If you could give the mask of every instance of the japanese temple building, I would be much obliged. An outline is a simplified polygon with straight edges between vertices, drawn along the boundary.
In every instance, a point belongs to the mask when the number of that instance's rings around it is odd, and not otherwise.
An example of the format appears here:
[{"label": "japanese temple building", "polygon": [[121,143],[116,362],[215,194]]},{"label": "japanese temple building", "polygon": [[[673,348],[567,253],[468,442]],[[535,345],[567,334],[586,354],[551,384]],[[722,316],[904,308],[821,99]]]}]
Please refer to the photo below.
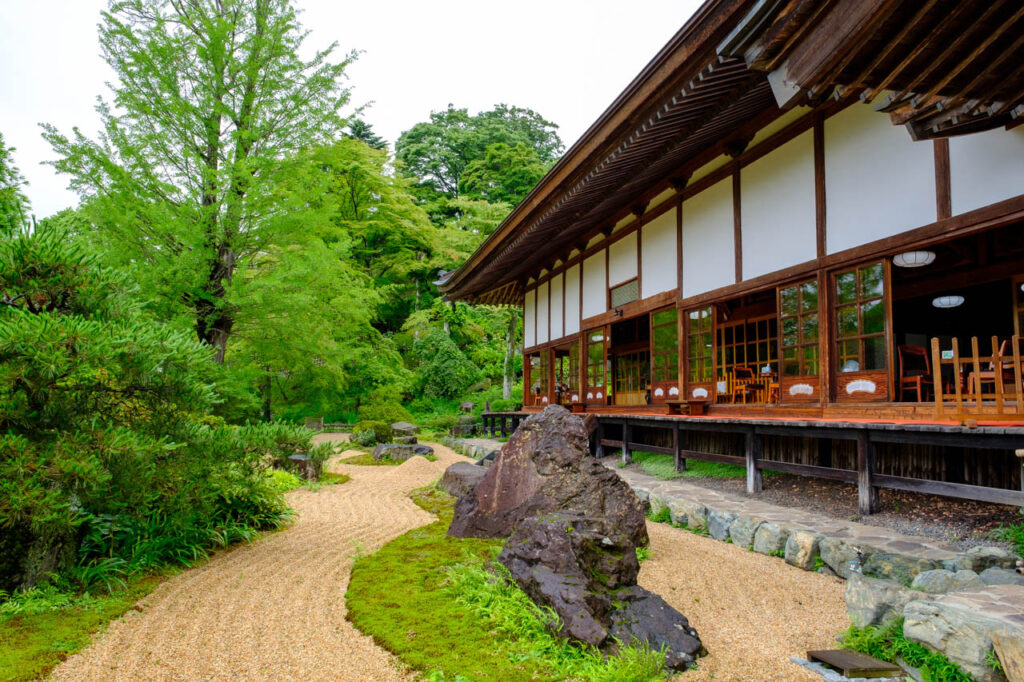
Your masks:
[{"label": "japanese temple building", "polygon": [[1019,450],[1024,450],[1024,126],[1024,8],[1014,0],[968,3],[952,0],[708,0],[465,264],[438,283],[448,300],[522,306],[524,317],[524,411],[555,403],[599,415],[597,446],[644,449],[748,464],[748,488],[758,490],[761,468],[860,482],[863,511],[873,509],[877,487],[895,487],[1022,505]]}]

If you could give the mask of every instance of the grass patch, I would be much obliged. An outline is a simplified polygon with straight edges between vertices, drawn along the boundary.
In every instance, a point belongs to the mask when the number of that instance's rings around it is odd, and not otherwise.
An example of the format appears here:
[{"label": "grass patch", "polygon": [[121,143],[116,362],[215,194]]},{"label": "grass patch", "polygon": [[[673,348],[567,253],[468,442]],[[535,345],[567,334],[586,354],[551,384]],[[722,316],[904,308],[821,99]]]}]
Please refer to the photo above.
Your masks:
[{"label": "grass patch", "polygon": [[596,650],[577,647],[551,634],[549,626],[556,621],[554,613],[536,606],[508,577],[503,567],[493,561],[502,548],[502,541],[446,537],[455,498],[431,486],[414,492],[411,496],[416,503],[440,517],[440,521],[409,532],[355,563],[346,598],[349,616],[354,624],[415,669],[427,673],[430,679],[505,680],[556,680],[569,678],[593,680],[647,680],[660,678],[665,655],[640,647],[627,647],[621,655],[607,660]]},{"label": "grass patch", "polygon": [[1019,522],[1006,526],[1001,526],[994,533],[997,540],[1011,543],[1015,552],[1020,556],[1024,556],[1024,522]]},{"label": "grass patch", "polygon": [[897,658],[902,658],[908,665],[920,669],[925,680],[949,682],[972,682],[972,677],[964,672],[961,668],[944,656],[905,638],[903,634],[903,619],[900,618],[881,628],[871,626],[863,628],[852,626],[841,636],[841,643],[843,647],[861,652],[888,662],[895,663]]},{"label": "grass patch", "polygon": [[173,570],[129,579],[125,589],[108,594],[71,594],[51,586],[31,589],[0,604],[0,679],[7,681],[34,680],[44,677],[63,660],[91,643],[92,635],[133,607],[135,603],[171,575]]},{"label": "grass patch", "polygon": [[[635,450],[632,454],[633,462],[640,465],[645,472],[662,480],[668,480],[684,478],[745,478],[746,474],[745,467],[731,464],[687,459],[685,471],[675,471],[673,455],[669,455]],[[774,475],[778,472],[763,470],[762,475],[767,476]]]},{"label": "grass patch", "polygon": [[[340,463],[351,465],[366,466],[396,466],[401,464],[405,461],[394,460],[385,456],[379,460],[374,459],[370,453],[365,454],[354,456],[340,460]],[[429,461],[436,461],[436,456],[432,455],[415,455],[423,457]]]}]

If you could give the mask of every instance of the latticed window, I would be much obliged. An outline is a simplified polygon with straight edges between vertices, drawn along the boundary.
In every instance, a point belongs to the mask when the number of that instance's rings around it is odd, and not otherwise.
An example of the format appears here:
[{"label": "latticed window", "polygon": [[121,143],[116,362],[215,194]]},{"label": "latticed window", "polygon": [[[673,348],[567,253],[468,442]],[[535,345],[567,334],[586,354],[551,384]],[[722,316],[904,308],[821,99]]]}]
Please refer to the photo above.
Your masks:
[{"label": "latticed window", "polygon": [[775,341],[777,332],[777,323],[775,317],[756,320],[745,320],[726,325],[720,325],[718,329],[718,371],[720,376],[729,376],[734,367],[746,367],[756,374],[767,374],[775,371],[776,355]]},{"label": "latticed window", "polygon": [[637,300],[639,295],[638,280],[634,279],[610,289],[611,307],[617,308],[627,303]]},{"label": "latticed window", "polygon": [[712,308],[708,307],[687,311],[687,331],[688,345],[687,374],[689,382],[705,382],[713,380],[713,346],[712,331],[713,327]]},{"label": "latticed window", "polygon": [[819,342],[818,283],[816,279],[804,282],[780,289],[779,298],[780,311],[782,360],[782,374],[786,376],[813,376],[819,374]]},{"label": "latticed window", "polygon": [[605,358],[604,354],[605,338],[603,329],[591,332],[588,336],[587,351],[587,373],[588,387],[595,388],[603,388],[605,384]]},{"label": "latticed window", "polygon": [[840,372],[884,369],[886,365],[885,320],[884,292],[885,288],[883,263],[878,262],[835,274],[835,306],[838,366]]},{"label": "latticed window", "polygon": [[678,315],[675,307],[657,312],[652,315],[652,349],[651,356],[652,378],[653,382],[674,381],[678,378],[678,327],[677,323]]},{"label": "latticed window", "polygon": [[645,390],[647,386],[648,367],[647,365],[648,355],[646,351],[638,351],[617,356],[615,366],[615,390],[616,396]]}]

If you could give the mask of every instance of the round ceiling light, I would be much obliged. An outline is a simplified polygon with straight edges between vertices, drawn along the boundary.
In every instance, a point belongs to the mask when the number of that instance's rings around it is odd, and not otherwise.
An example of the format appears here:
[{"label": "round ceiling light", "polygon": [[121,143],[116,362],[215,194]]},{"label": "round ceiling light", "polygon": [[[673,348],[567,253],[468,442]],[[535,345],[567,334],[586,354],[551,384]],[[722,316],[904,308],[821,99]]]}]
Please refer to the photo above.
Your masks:
[{"label": "round ceiling light", "polygon": [[959,295],[947,295],[934,298],[931,304],[937,308],[952,308],[960,306],[964,303],[964,297]]},{"label": "round ceiling light", "polygon": [[927,266],[935,260],[936,254],[931,251],[922,250],[920,251],[910,251],[897,254],[892,259],[894,266],[912,268]]}]

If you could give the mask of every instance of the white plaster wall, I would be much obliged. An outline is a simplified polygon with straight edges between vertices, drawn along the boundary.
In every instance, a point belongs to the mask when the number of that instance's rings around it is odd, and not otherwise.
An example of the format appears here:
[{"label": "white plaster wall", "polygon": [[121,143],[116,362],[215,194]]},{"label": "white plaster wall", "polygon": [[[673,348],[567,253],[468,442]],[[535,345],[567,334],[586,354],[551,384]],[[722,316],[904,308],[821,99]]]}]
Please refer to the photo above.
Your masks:
[{"label": "white plaster wall", "polygon": [[583,261],[583,305],[582,318],[586,318],[606,312],[607,308],[607,296],[606,265],[605,261],[606,253],[602,251],[591,256]]},{"label": "white plaster wall", "polygon": [[735,260],[733,230],[734,226],[732,188],[732,178],[728,177],[683,203],[683,297],[697,295],[735,282]]},{"label": "white plaster wall", "polygon": [[1024,128],[1019,127],[1009,131],[1001,128],[971,135],[951,137],[949,141],[950,154],[952,213],[956,215],[989,205],[1024,193]]},{"label": "white plaster wall", "polygon": [[614,286],[637,277],[638,268],[637,255],[637,232],[635,231],[620,239],[609,246],[609,261],[608,268],[609,286]]},{"label": "white plaster wall", "polygon": [[536,345],[536,327],[535,323],[536,303],[536,289],[526,290],[524,304],[524,347],[528,348]]},{"label": "white plaster wall", "polygon": [[580,265],[575,265],[566,270],[565,277],[564,291],[565,301],[565,308],[564,335],[577,334],[580,330],[579,319],[580,321]]},{"label": "white plaster wall", "polygon": [[563,315],[563,275],[559,274],[550,279],[550,304],[551,308],[550,317],[550,337],[552,340],[560,338],[564,335],[562,315]]},{"label": "white plaster wall", "polygon": [[749,279],[814,259],[817,255],[813,144],[813,132],[807,131],[750,165],[741,170],[741,214],[743,279]]},{"label": "white plaster wall", "polygon": [[644,298],[659,293],[672,290],[677,287],[678,272],[677,235],[677,208],[674,207],[641,227],[641,267],[642,271],[640,296]]},{"label": "white plaster wall", "polygon": [[549,308],[549,284],[546,282],[537,287],[537,343],[541,344],[545,343],[550,339],[548,322]]},{"label": "white plaster wall", "polygon": [[824,122],[827,252],[833,253],[907,231],[936,221],[936,213],[933,145],[929,142],[914,142],[904,127],[892,125],[887,115],[874,111],[870,105],[854,104]]}]

